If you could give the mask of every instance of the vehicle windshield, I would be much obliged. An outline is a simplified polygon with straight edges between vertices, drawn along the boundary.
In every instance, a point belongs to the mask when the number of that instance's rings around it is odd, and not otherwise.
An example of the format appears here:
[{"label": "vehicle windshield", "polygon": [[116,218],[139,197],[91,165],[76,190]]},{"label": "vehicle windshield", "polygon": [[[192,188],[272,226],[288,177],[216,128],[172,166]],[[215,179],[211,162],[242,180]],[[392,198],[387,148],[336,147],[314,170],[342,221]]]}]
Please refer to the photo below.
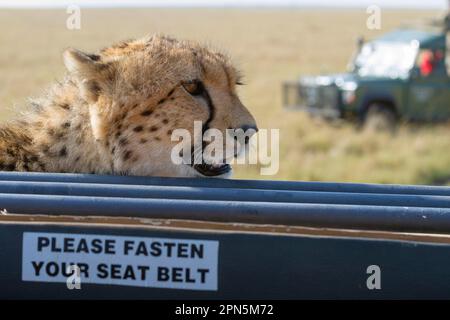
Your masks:
[{"label": "vehicle windshield", "polygon": [[354,62],[356,73],[361,76],[384,76],[394,78],[406,78],[409,72],[414,65],[418,49],[418,44],[372,42],[364,44]]}]

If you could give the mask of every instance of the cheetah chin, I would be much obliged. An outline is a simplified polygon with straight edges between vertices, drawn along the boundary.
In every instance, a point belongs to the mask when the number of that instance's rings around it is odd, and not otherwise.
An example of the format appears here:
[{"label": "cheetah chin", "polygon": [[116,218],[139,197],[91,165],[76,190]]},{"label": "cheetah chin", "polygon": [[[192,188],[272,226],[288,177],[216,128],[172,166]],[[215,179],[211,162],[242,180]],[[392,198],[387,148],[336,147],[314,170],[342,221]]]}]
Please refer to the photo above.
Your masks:
[{"label": "cheetah chin", "polygon": [[232,174],[232,169],[231,165],[227,164],[196,164],[192,166],[202,177],[207,177],[226,178],[230,178]]}]

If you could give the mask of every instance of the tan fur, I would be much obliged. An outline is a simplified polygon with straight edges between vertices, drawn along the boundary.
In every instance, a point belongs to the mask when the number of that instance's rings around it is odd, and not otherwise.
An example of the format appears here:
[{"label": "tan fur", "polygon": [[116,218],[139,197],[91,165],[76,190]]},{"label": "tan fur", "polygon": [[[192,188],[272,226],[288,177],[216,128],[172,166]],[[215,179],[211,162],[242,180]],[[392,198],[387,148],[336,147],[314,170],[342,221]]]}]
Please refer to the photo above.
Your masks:
[{"label": "tan fur", "polygon": [[194,120],[207,121],[210,112],[204,100],[191,96],[184,88],[182,83],[197,79],[203,82],[215,107],[215,114],[208,126],[224,132],[227,128],[256,127],[255,121],[248,111],[242,104],[236,94],[236,84],[239,80],[239,75],[226,56],[192,42],[180,41],[162,36],[154,36],[143,39],[128,41],[102,50],[98,55],[89,55],[74,49],[67,50],[64,55],[65,64],[69,72],[64,81],[54,86],[46,96],[33,102],[33,109],[18,121],[13,121],[0,127],[0,170],[97,173],[172,176],[198,176],[194,169],[185,165],[174,165],[170,158],[171,147],[176,143],[171,141],[171,132],[178,128],[184,128],[192,132]]}]

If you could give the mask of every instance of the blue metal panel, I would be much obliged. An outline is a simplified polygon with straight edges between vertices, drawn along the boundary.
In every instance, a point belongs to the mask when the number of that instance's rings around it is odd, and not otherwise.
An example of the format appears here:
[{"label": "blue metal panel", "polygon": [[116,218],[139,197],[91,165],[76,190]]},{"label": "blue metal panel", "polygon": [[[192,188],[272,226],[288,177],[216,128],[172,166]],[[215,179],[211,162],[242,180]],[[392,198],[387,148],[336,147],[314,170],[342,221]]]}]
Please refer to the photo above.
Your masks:
[{"label": "blue metal panel", "polygon": [[450,196],[450,187],[427,186],[415,185],[392,185],[349,183],[313,182],[281,181],[253,180],[239,180],[201,179],[145,177],[94,175],[88,174],[30,173],[8,172],[0,172],[0,180],[7,181],[27,181],[81,183],[116,184],[143,185],[186,186],[194,187],[260,189],[273,190],[341,192],[393,194],[435,195]]},{"label": "blue metal panel", "polygon": [[8,173],[0,173],[0,207],[12,213],[120,216],[156,218],[170,218],[230,222],[244,222],[295,225],[322,227],[420,232],[450,233],[450,187],[384,185],[336,183],[236,180],[163,178],[139,177],[103,176],[76,174]]},{"label": "blue metal panel", "polygon": [[[158,218],[284,225],[403,232],[440,233],[432,239],[421,237],[422,242],[351,236],[338,236],[278,235],[261,231],[255,232],[185,229],[133,226],[90,225],[85,222],[78,225],[40,224],[0,220],[0,259],[2,266],[0,274],[0,297],[11,298],[267,298],[448,298],[450,290],[449,254],[450,240],[441,234],[450,234],[450,188],[446,187],[304,182],[199,179],[105,176],[78,174],[55,174],[0,172],[0,207],[10,213],[25,214]],[[63,232],[83,234],[98,234],[214,240],[220,242],[218,291],[209,292],[87,284],[82,291],[70,291],[62,284],[21,281],[23,232]],[[372,263],[382,267],[384,288],[380,291],[369,291],[365,284],[367,278],[366,267]]]},{"label": "blue metal panel", "polygon": [[0,181],[0,193],[32,194],[49,195],[105,197],[172,199],[240,201],[261,202],[311,203],[332,204],[370,205],[391,206],[425,207],[450,208],[450,196],[415,195],[403,194],[350,193],[350,192],[301,191],[254,189],[228,188],[189,187],[183,186],[147,185],[99,184],[82,183],[22,181]]},{"label": "blue metal panel", "polygon": [[450,233],[450,208],[442,208],[371,206],[267,202],[229,201],[196,200],[176,199],[150,199],[71,196],[25,195],[19,194],[0,194],[0,207],[11,213],[74,215],[121,216],[155,218],[167,218],[235,222],[244,222],[342,228],[351,228],[427,232],[439,232]]},{"label": "blue metal panel", "polygon": [[71,174],[14,173],[0,173],[0,207],[14,213],[41,214],[90,215],[190,219],[198,220],[264,223],[324,227],[402,231],[450,233],[450,188],[445,187],[384,185],[336,183],[267,181],[197,179],[104,176]]}]

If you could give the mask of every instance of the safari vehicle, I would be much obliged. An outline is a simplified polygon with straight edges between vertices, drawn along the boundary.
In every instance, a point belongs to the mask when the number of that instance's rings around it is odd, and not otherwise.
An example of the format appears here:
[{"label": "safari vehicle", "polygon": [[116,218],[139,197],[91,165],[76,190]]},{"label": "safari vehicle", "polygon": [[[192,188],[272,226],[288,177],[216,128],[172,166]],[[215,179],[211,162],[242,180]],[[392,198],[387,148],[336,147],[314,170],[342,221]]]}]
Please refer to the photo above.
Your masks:
[{"label": "safari vehicle", "polygon": [[366,126],[372,126],[378,129],[393,129],[399,120],[428,122],[441,121],[450,119],[450,81],[446,67],[446,31],[406,28],[400,28],[369,42],[360,41],[358,50],[350,64],[349,73],[314,76],[305,76],[294,82],[283,83],[283,101],[285,108],[305,110],[311,114],[318,115],[327,119],[350,119]]}]

